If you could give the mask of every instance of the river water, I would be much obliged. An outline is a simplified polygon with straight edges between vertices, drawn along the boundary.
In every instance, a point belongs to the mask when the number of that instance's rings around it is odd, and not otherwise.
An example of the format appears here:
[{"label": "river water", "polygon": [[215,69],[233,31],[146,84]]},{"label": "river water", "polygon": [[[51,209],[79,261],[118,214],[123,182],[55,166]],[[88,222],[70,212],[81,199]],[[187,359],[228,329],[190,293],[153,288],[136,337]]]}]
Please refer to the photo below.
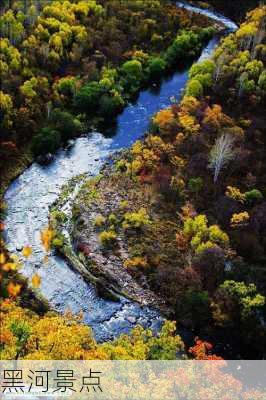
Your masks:
[{"label": "river water", "polygon": [[[163,320],[159,312],[148,307],[142,307],[137,303],[121,298],[121,302],[113,302],[100,298],[97,294],[93,285],[86,283],[81,276],[72,270],[63,259],[53,254],[48,257],[48,261],[44,262],[45,253],[40,240],[40,233],[48,224],[49,207],[56,199],[60,192],[60,188],[73,177],[85,173],[89,175],[96,175],[107,158],[115,151],[129,146],[147,131],[150,119],[157,111],[170,105],[173,97],[179,102],[188,78],[188,70],[175,72],[171,77],[165,79],[159,87],[141,92],[136,103],[129,105],[118,118],[114,134],[110,139],[98,132],[90,132],[87,137],[82,137],[76,140],[74,146],[68,150],[61,149],[57,154],[55,159],[49,166],[44,166],[34,163],[10,185],[5,195],[8,208],[8,214],[5,222],[7,246],[10,252],[17,254],[23,259],[24,265],[21,272],[28,277],[37,272],[41,278],[40,292],[49,302],[54,309],[62,313],[69,310],[74,313],[83,312],[84,322],[92,327],[95,336],[98,341],[108,340],[123,333],[128,333],[137,323],[157,331]],[[197,12],[207,16],[223,24],[229,30],[234,30],[238,27],[231,21],[208,10],[204,10],[182,3],[176,3],[192,12]],[[213,38],[203,51],[198,61],[211,57],[219,41],[218,36]],[[33,249],[33,254],[26,260],[21,257],[21,248],[26,245],[30,245]]]}]

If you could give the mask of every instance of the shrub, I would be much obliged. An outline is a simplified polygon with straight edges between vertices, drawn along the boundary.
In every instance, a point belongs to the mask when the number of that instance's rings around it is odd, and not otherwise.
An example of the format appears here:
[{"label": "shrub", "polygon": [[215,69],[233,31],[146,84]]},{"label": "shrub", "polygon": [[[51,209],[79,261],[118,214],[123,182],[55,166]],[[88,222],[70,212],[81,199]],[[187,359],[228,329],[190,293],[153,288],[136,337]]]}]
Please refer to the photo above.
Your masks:
[{"label": "shrub", "polygon": [[207,232],[207,217],[204,215],[199,215],[194,218],[187,218],[184,223],[184,227],[183,230],[185,235],[189,237],[192,237],[199,232],[200,232],[203,234]]},{"label": "shrub", "polygon": [[220,247],[218,247],[211,241],[206,241],[208,242],[203,242],[198,245],[195,251],[196,254],[199,255],[200,255],[208,250],[219,248]]},{"label": "shrub", "polygon": [[146,225],[150,224],[151,222],[149,216],[144,208],[141,208],[139,211],[130,213],[129,212],[124,215],[124,220],[122,225],[124,229],[128,229],[132,228],[136,229],[140,229]]},{"label": "shrub", "polygon": [[207,60],[203,62],[198,64],[194,64],[191,68],[189,74],[190,81],[191,80],[196,80],[200,82],[203,88],[203,89],[211,87],[213,79],[212,78],[215,68],[215,64],[212,60]]},{"label": "shrub", "polygon": [[103,246],[108,247],[112,245],[116,242],[117,236],[115,232],[111,230],[107,231],[105,231],[101,232],[99,236],[100,242]]},{"label": "shrub", "polygon": [[191,68],[189,74],[189,78],[193,78],[198,75],[201,74],[211,74],[211,76],[214,72],[216,67],[215,63],[211,60],[206,60],[202,62],[194,64]]},{"label": "shrub", "polygon": [[65,76],[67,77],[63,77],[56,82],[54,86],[57,91],[63,95],[71,97],[75,91],[76,87],[77,79],[73,76]]},{"label": "shrub", "polygon": [[180,314],[179,314],[190,326],[194,328],[204,326],[211,316],[210,311],[210,299],[207,291],[194,290],[193,288],[187,290],[184,295],[182,303],[181,310],[178,310]]},{"label": "shrub", "polygon": [[33,139],[32,144],[32,149],[33,153],[35,156],[40,155],[44,155],[48,153],[53,153],[58,149],[60,145],[61,137],[59,132],[48,127],[46,127],[41,129],[40,133],[36,135]]},{"label": "shrub", "polygon": [[213,242],[221,246],[226,245],[229,243],[229,239],[227,234],[221,230],[219,226],[217,225],[213,225],[209,227],[208,231],[209,235],[209,239]]},{"label": "shrub", "polygon": [[258,329],[257,323],[261,326],[260,316],[264,306],[265,306],[265,297],[258,293],[257,288],[255,284],[246,284],[243,282],[239,282],[232,280],[227,280],[219,288],[216,294],[214,303],[213,312],[214,319],[220,324],[223,325],[227,322],[238,326],[240,322],[247,324],[250,329]]}]

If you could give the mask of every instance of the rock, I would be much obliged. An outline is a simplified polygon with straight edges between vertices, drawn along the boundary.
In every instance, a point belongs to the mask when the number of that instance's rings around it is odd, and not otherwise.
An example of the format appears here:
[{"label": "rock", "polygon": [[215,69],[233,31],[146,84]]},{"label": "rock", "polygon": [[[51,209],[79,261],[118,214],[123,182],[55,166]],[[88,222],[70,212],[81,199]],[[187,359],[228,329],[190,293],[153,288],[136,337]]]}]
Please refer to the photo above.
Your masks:
[{"label": "rock", "polygon": [[135,317],[130,316],[126,318],[131,324],[135,324],[137,320]]},{"label": "rock", "polygon": [[74,146],[75,142],[73,139],[69,139],[71,140],[68,140],[65,146],[65,150],[66,148],[67,150],[72,148]]},{"label": "rock", "polygon": [[113,301],[115,302],[119,302],[120,300],[119,296],[117,295],[111,290],[106,287],[105,286],[102,282],[98,281],[97,280],[96,286],[97,292],[99,296],[107,300]]},{"label": "rock", "polygon": [[53,161],[54,157],[55,156],[50,153],[48,153],[44,155],[39,155],[36,159],[37,163],[41,164],[42,165],[47,165]]}]

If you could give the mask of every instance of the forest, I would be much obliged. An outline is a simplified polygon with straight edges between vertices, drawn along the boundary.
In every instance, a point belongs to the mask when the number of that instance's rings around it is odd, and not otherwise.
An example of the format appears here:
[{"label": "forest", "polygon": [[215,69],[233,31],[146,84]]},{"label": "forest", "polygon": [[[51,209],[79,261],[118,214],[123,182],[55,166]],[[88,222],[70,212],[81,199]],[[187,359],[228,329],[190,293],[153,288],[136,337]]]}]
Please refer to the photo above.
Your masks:
[{"label": "forest", "polygon": [[[0,161],[1,175],[0,248],[0,355],[1,359],[52,360],[114,360],[235,359],[264,359],[266,344],[266,156],[266,32],[266,5],[253,0],[243,1],[210,0],[206,2],[189,2],[207,10],[216,10],[239,24],[236,30],[230,32],[207,15],[190,11],[167,0],[134,0],[21,1],[9,0],[2,3],[0,22],[1,37],[0,56],[1,80],[0,100]],[[118,126],[126,110],[140,101],[142,93],[161,86],[186,70],[186,80],[149,119],[148,128],[127,146],[111,153],[97,173],[77,174],[60,188],[60,194],[50,202],[47,213],[49,220],[39,233],[43,255],[42,264],[48,272],[54,256],[61,257],[77,273],[96,287],[98,295],[109,302],[119,302],[121,296],[144,307],[155,308],[164,318],[157,332],[151,325],[132,322],[132,329],[103,340],[96,340],[93,327],[86,323],[82,310],[58,312],[42,294],[42,270],[34,269],[30,277],[23,274],[23,264],[34,264],[35,244],[28,241],[11,249],[9,242],[9,206],[12,196],[5,196],[14,181],[36,165],[45,171],[66,151],[90,132],[101,132],[108,142],[116,140],[107,133],[109,127]],[[211,56],[197,61],[206,47],[217,38]],[[45,206],[36,203],[36,213]],[[134,121],[126,130],[134,130]]]},{"label": "forest", "polygon": [[[8,8],[1,18],[1,75],[2,79],[1,92],[1,105],[2,119],[0,129],[1,146],[0,151],[2,163],[1,167],[4,181],[22,168],[31,156],[55,152],[61,143],[85,131],[90,127],[115,117],[121,110],[129,99],[146,83],[153,80],[172,67],[175,60],[174,48],[167,49],[167,43],[171,43],[179,31],[181,45],[178,51],[185,53],[187,60],[195,55],[212,34],[212,29],[207,28],[207,21],[196,17],[190,20],[186,12],[179,10],[169,2],[123,2],[112,1],[96,3],[94,0],[86,2],[39,2],[39,6],[29,2],[14,2],[14,10]],[[181,52],[178,56],[183,57]],[[24,9],[26,3],[28,8]]]}]

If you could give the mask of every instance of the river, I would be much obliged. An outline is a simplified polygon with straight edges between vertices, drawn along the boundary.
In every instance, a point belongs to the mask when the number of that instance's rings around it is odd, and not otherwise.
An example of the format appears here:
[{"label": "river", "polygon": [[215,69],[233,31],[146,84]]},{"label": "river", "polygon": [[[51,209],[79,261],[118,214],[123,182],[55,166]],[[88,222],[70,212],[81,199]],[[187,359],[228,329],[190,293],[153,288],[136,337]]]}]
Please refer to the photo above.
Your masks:
[{"label": "river", "polygon": [[[188,70],[177,72],[163,81],[160,87],[142,91],[135,103],[128,106],[118,118],[114,134],[110,139],[98,132],[91,132],[87,136],[76,139],[74,145],[70,150],[62,149],[58,152],[54,161],[49,166],[44,166],[34,163],[10,185],[5,195],[8,208],[8,212],[5,223],[7,247],[9,251],[18,255],[23,261],[22,274],[28,277],[36,273],[41,277],[40,293],[48,300],[52,308],[62,313],[68,310],[77,313],[82,311],[85,323],[92,327],[95,338],[99,341],[109,340],[123,333],[128,333],[137,323],[156,331],[164,320],[158,311],[123,298],[118,302],[113,302],[100,298],[97,294],[94,286],[85,282],[82,277],[71,269],[64,260],[52,253],[44,263],[44,258],[46,254],[40,241],[40,233],[48,224],[49,207],[56,199],[60,192],[60,188],[73,177],[85,173],[89,175],[97,174],[107,158],[115,151],[129,146],[145,134],[148,128],[150,119],[157,111],[170,105],[173,97],[179,102],[188,78]],[[224,25],[230,32],[238,27],[230,20],[209,10],[204,10],[180,2],[176,5],[184,7],[192,12],[196,12],[207,16]],[[219,42],[220,36],[216,36],[209,43],[203,51],[198,61],[211,57],[215,48]],[[27,260],[21,256],[21,248],[26,245],[30,245],[34,252]]]}]

